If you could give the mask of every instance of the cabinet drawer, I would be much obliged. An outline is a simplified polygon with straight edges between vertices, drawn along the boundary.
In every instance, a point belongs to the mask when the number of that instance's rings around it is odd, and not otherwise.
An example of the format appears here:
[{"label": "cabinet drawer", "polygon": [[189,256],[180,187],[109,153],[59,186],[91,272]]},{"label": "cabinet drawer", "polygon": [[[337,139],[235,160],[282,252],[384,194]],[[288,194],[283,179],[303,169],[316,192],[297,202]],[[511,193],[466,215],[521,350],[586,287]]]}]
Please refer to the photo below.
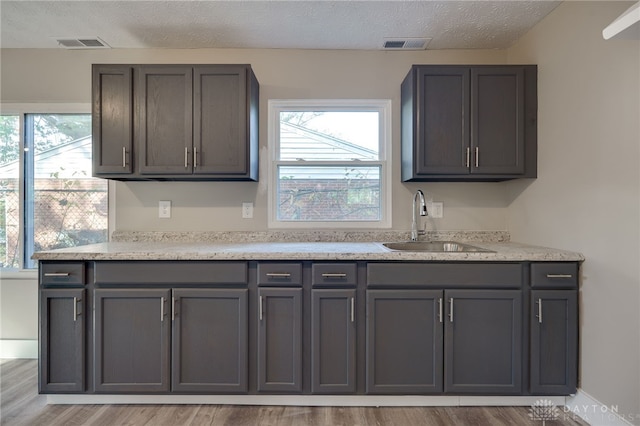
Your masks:
[{"label": "cabinet drawer", "polygon": [[257,267],[257,284],[260,286],[302,286],[302,267],[301,263],[259,263]]},{"label": "cabinet drawer", "polygon": [[41,261],[39,271],[41,285],[45,286],[60,285],[85,285],[85,266],[83,262],[56,262],[50,263]]},{"label": "cabinet drawer", "polygon": [[176,261],[108,261],[95,263],[95,284],[143,284],[200,285],[215,284],[231,286],[247,286],[247,262],[240,262]]},{"label": "cabinet drawer", "polygon": [[357,268],[355,263],[314,263],[312,266],[312,286],[355,286],[357,282]]},{"label": "cabinet drawer", "polygon": [[531,288],[577,288],[578,284],[578,263],[572,262],[543,262],[531,264]]},{"label": "cabinet drawer", "polygon": [[396,287],[415,288],[477,288],[481,286],[485,289],[521,288],[523,277],[523,264],[516,264],[480,263],[476,264],[464,263],[386,263],[368,263],[367,268],[367,287],[372,288],[392,288]]}]

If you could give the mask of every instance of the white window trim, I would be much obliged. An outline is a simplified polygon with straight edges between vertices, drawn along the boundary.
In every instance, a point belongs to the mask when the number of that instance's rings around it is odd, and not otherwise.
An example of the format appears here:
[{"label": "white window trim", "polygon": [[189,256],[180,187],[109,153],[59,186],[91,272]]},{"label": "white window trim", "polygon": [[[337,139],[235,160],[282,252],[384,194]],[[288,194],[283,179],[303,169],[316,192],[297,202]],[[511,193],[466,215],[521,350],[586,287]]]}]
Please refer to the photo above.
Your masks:
[{"label": "white window trim", "polygon": [[[268,204],[268,229],[343,229],[347,228],[360,229],[390,229],[392,225],[391,187],[392,183],[392,165],[391,157],[392,147],[392,107],[390,99],[299,99],[291,100],[271,99],[268,103],[268,177],[269,188],[267,192]],[[382,165],[381,170],[381,219],[377,221],[277,221],[277,207],[275,198],[277,185],[277,161],[279,133],[279,112],[295,110],[304,111],[313,111],[319,108],[330,110],[347,111],[351,109],[358,111],[362,108],[379,110],[381,122],[380,129],[380,160],[374,163]],[[359,165],[366,165],[366,162],[360,162]]]},{"label": "white window trim", "polygon": [[[24,151],[24,115],[29,114],[91,114],[91,103],[0,103],[0,114],[7,115],[20,115],[20,132],[19,137],[20,151]],[[24,262],[22,258],[20,260],[20,267],[16,269],[4,269],[0,268],[0,277],[8,279],[31,279],[37,277],[37,270],[24,268]],[[110,236],[110,230],[115,229],[115,183],[109,180],[108,187],[108,233]],[[21,254],[24,253],[24,215],[20,214],[20,234],[19,249]],[[20,190],[23,195],[24,192],[24,164],[20,161],[19,170]],[[24,212],[23,198],[20,197],[20,212]]]}]

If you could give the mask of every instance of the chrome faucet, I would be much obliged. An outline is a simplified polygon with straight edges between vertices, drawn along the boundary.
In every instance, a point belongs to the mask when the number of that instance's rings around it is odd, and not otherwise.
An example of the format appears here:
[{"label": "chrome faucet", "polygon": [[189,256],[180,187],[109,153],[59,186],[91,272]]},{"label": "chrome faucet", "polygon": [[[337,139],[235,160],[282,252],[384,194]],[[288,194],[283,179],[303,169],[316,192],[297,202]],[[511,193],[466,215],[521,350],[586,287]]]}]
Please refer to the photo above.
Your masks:
[{"label": "chrome faucet", "polygon": [[427,210],[425,198],[424,194],[421,190],[417,190],[413,198],[412,209],[412,214],[411,237],[411,241],[417,241],[419,235],[424,235],[426,230],[419,230],[416,215],[416,209],[418,206],[418,200],[420,209],[419,214],[421,216],[427,216]]}]

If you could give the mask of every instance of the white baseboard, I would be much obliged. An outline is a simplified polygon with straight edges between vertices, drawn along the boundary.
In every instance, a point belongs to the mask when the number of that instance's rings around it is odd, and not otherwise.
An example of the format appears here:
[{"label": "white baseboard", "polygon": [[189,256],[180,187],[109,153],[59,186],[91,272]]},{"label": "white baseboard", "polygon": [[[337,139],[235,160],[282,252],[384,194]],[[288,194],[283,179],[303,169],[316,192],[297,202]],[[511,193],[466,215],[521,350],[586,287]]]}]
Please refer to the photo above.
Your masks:
[{"label": "white baseboard", "polygon": [[0,358],[13,359],[17,358],[36,359],[38,358],[38,340],[16,339],[0,339]]},{"label": "white baseboard", "polygon": [[[340,396],[330,395],[326,396],[312,395],[115,395],[94,394],[90,395],[47,395],[47,404],[215,404],[238,405],[270,405],[293,406],[530,406],[541,399],[540,397],[501,396],[479,397],[435,395],[431,396],[388,396],[366,395]],[[561,406],[565,405],[565,397],[546,397],[545,400],[550,400],[556,405]]]},{"label": "white baseboard", "polygon": [[604,426],[631,426],[640,422],[640,414],[624,413],[619,412],[618,406],[608,406],[602,403],[580,389],[574,397],[567,397],[567,401],[562,413],[563,416],[579,417],[591,425]]}]

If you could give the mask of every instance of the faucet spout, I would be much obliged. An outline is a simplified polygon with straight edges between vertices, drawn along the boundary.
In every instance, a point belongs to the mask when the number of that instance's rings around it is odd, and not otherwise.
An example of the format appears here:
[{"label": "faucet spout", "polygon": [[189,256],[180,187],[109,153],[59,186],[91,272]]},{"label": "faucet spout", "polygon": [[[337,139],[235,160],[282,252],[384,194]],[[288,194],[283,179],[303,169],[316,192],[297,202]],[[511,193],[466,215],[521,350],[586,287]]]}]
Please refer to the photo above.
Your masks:
[{"label": "faucet spout", "polygon": [[426,232],[423,230],[419,230],[418,224],[418,220],[416,216],[416,209],[419,208],[419,216],[427,216],[427,211],[425,198],[424,194],[422,190],[417,190],[413,197],[412,210],[412,218],[411,237],[411,241],[417,241],[419,235],[422,235]]}]

